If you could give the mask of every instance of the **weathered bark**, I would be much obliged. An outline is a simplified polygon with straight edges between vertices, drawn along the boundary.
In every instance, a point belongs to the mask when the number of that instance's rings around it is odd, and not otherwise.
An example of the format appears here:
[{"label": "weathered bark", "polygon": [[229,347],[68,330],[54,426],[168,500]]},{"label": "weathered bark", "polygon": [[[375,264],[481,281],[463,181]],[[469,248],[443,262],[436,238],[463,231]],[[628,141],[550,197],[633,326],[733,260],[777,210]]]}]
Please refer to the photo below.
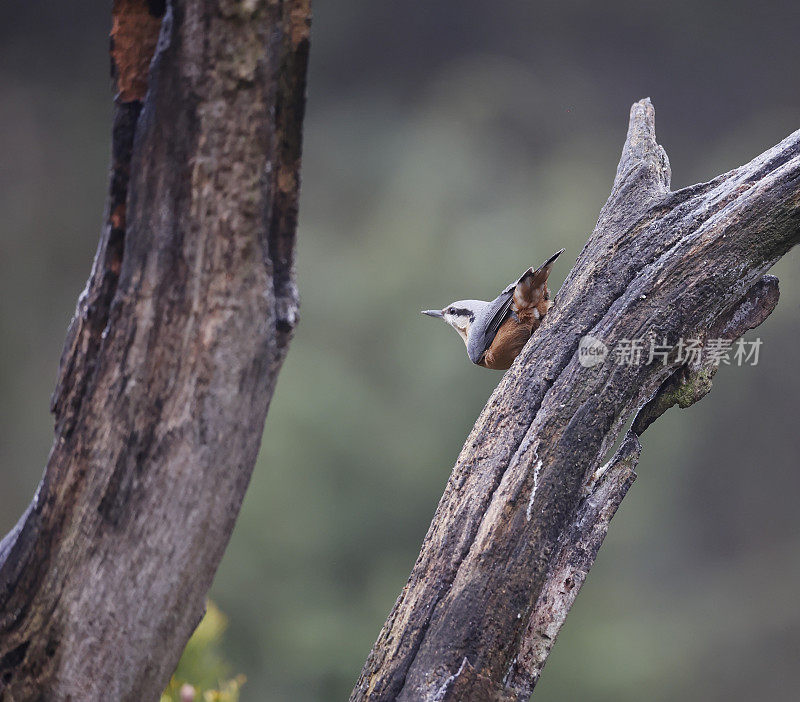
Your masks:
[{"label": "weathered bark", "polygon": [[116,96],[109,194],[102,233],[92,272],[69,329],[53,400],[55,440],[42,481],[30,506],[0,546],[0,698],[11,700],[157,700],[203,612],[205,597],[233,527],[256,458],[268,405],[296,321],[297,297],[293,275],[301,138],[310,15],[309,0],[274,2],[114,0],[111,54]]},{"label": "weathered bark", "polygon": [[[527,700],[567,613],[596,556],[614,512],[631,484],[640,449],[637,436],[672,404],[687,406],[708,392],[713,368],[706,357],[690,367],[672,355],[665,364],[620,365],[611,360],[586,368],[578,360],[579,340],[588,334],[613,348],[620,340],[651,338],[672,345],[679,339],[735,338],[764,320],[777,302],[777,279],[762,274],[800,239],[800,130],[746,165],[708,182],[671,193],[669,160],[655,139],[653,107],[647,99],[633,105],[628,135],[610,196],[587,243],[559,293],[548,317],[494,392],[462,449],[412,572],[364,666],[351,700]],[[611,461],[603,463],[627,421],[641,408],[641,413]]]}]

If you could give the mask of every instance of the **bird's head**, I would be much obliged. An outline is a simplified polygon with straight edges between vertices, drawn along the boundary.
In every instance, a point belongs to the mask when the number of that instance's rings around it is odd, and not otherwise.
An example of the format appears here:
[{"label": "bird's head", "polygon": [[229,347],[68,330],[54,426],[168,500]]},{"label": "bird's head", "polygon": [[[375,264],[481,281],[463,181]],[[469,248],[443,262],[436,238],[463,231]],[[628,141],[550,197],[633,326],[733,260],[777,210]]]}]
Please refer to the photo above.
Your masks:
[{"label": "bird's head", "polygon": [[486,302],[475,300],[460,300],[452,303],[441,310],[423,310],[422,314],[437,318],[442,319],[458,332],[466,345],[470,329],[481,307],[486,305]]}]

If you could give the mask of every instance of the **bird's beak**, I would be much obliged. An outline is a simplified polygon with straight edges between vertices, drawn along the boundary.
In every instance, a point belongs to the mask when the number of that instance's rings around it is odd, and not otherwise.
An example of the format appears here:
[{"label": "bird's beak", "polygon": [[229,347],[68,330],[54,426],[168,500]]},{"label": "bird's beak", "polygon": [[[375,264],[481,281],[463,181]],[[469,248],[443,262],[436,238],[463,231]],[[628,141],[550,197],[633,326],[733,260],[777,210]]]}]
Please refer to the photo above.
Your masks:
[{"label": "bird's beak", "polygon": [[442,318],[445,316],[441,310],[421,310],[421,314],[437,318]]}]

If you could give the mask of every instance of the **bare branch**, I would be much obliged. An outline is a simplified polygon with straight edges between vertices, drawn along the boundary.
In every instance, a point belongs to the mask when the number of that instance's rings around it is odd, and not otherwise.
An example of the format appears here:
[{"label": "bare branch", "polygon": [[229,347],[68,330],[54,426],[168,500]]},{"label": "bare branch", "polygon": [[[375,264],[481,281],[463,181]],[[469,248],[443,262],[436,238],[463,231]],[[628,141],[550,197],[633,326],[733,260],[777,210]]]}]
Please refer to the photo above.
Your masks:
[{"label": "bare branch", "polygon": [[627,138],[610,197],[593,232],[558,295],[550,314],[495,390],[462,449],[410,577],[367,660],[351,700],[432,700],[457,671],[468,664],[496,695],[524,698],[535,684],[555,635],[575,595],[562,589],[567,577],[579,585],[590,567],[609,521],[632,479],[637,444],[631,435],[588,500],[584,491],[627,422],[684,364],[671,357],[666,364],[618,365],[610,358],[590,368],[580,364],[578,342],[587,334],[611,347],[626,339],[655,338],[674,344],[680,338],[703,338],[716,327],[732,338],[767,315],[777,301],[775,282],[760,281],[764,272],[800,240],[800,131],[743,166],[706,183],[669,192],[670,165],[655,139],[652,104],[646,99],[633,106]]},{"label": "bare branch", "polygon": [[[647,402],[638,412],[632,426],[632,431],[639,436],[659,417],[670,408],[676,404],[684,410],[701,399],[711,390],[713,378],[718,368],[709,357],[704,357],[697,364],[679,367],[661,386],[654,397]],[[720,317],[716,324],[702,336],[707,339],[720,339],[735,340],[762,323],[777,306],[779,295],[778,279],[773,276],[763,276],[728,312]]]}]

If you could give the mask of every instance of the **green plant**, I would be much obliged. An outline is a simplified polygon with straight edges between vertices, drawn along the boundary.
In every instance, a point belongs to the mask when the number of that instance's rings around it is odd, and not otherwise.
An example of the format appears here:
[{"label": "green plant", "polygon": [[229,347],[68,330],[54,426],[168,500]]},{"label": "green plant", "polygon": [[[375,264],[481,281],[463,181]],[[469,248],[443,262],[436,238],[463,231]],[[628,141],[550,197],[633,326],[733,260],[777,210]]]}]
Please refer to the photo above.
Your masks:
[{"label": "green plant", "polygon": [[230,676],[230,666],[221,651],[221,641],[228,623],[226,617],[212,602],[208,601],[205,615],[189,640],[170,682],[162,694],[160,702],[238,702],[240,690],[246,679],[244,675]]}]

